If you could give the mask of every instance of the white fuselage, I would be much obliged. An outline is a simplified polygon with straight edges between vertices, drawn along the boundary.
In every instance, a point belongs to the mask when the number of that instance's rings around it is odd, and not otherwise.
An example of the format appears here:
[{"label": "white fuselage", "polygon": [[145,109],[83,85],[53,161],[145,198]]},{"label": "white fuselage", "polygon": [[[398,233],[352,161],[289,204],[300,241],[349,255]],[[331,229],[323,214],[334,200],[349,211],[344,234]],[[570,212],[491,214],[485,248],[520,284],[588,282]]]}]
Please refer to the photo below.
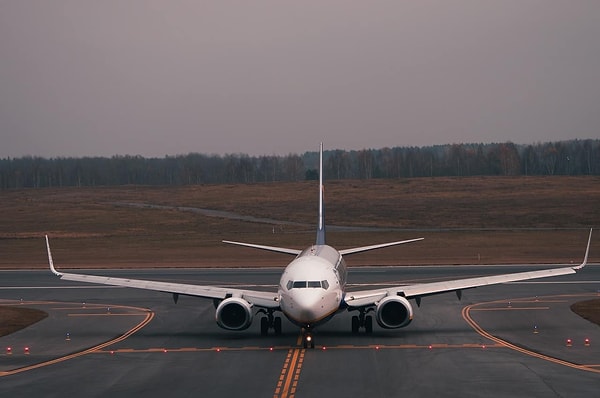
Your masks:
[{"label": "white fuselage", "polygon": [[344,260],[338,251],[328,245],[314,245],[301,252],[285,269],[280,280],[279,291],[280,308],[290,321],[304,328],[311,328],[330,319],[340,308],[343,298],[347,272]]}]

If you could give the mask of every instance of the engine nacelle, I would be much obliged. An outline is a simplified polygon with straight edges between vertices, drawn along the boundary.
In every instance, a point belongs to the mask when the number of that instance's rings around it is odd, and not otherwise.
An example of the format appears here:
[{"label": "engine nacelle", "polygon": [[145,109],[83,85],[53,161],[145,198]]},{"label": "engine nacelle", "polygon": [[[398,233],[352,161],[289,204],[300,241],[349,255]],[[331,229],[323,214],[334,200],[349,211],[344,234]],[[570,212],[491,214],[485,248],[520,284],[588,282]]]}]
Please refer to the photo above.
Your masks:
[{"label": "engine nacelle", "polygon": [[217,306],[216,313],[216,321],[219,326],[224,329],[238,331],[247,329],[251,325],[253,318],[252,309],[252,305],[242,298],[232,297],[224,300]]},{"label": "engine nacelle", "polygon": [[377,322],[382,328],[391,329],[401,328],[407,326],[412,321],[413,315],[413,311],[412,307],[407,299],[401,296],[387,296],[378,303],[376,309],[376,318]]}]

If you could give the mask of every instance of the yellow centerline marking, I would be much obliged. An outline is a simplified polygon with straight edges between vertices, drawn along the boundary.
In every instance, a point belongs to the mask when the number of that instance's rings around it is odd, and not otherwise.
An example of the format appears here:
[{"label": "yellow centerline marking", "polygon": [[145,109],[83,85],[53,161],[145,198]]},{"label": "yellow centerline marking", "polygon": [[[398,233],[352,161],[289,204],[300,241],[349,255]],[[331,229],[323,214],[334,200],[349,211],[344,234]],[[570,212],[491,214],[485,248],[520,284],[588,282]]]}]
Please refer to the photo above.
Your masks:
[{"label": "yellow centerline marking", "polygon": [[103,316],[144,316],[147,314],[145,313],[89,313],[87,314],[67,314],[67,316],[72,317],[84,317]]},{"label": "yellow centerline marking", "polygon": [[472,308],[471,311],[509,311],[528,310],[548,310],[551,308],[549,307],[492,307],[488,308]]},{"label": "yellow centerline marking", "polygon": [[286,397],[293,398],[295,395],[297,386],[304,360],[306,350],[302,348],[290,348],[284,362],[276,387],[274,394],[274,398],[282,398]]}]

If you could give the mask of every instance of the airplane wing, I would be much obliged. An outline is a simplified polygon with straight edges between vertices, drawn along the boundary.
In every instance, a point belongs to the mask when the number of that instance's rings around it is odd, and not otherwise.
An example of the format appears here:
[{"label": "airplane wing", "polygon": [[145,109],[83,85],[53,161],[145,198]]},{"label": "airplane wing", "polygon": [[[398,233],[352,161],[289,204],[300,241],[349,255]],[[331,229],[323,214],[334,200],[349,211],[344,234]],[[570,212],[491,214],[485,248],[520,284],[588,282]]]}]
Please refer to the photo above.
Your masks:
[{"label": "airplane wing", "polygon": [[408,299],[413,298],[420,300],[422,297],[454,291],[460,296],[462,290],[483,286],[563,275],[572,274],[585,267],[587,265],[592,233],[591,229],[583,262],[579,266],[548,269],[543,270],[499,275],[428,283],[416,284],[379,289],[348,292],[345,298],[345,303],[352,308],[356,308],[375,305],[382,299],[387,296],[402,296]]},{"label": "airplane wing", "polygon": [[223,300],[229,297],[239,297],[258,307],[273,309],[279,308],[278,293],[251,290],[227,288],[178,283],[120,278],[83,274],[65,273],[57,271],[54,265],[49,243],[48,236],[46,236],[46,241],[49,265],[52,272],[57,276],[63,280],[93,283],[106,285],[127,287],[157,291],[179,295],[185,295],[206,298]]}]

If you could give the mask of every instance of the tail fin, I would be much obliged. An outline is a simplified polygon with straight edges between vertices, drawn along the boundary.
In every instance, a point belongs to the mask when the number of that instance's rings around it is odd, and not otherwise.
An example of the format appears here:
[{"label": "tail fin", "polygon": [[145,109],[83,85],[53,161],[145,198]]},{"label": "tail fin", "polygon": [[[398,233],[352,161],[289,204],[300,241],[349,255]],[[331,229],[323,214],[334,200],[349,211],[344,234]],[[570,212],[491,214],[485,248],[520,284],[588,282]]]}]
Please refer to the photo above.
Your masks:
[{"label": "tail fin", "polygon": [[316,240],[316,245],[325,245],[325,231],[324,208],[324,197],[323,174],[323,143],[320,144],[319,169],[319,203],[318,226]]}]

